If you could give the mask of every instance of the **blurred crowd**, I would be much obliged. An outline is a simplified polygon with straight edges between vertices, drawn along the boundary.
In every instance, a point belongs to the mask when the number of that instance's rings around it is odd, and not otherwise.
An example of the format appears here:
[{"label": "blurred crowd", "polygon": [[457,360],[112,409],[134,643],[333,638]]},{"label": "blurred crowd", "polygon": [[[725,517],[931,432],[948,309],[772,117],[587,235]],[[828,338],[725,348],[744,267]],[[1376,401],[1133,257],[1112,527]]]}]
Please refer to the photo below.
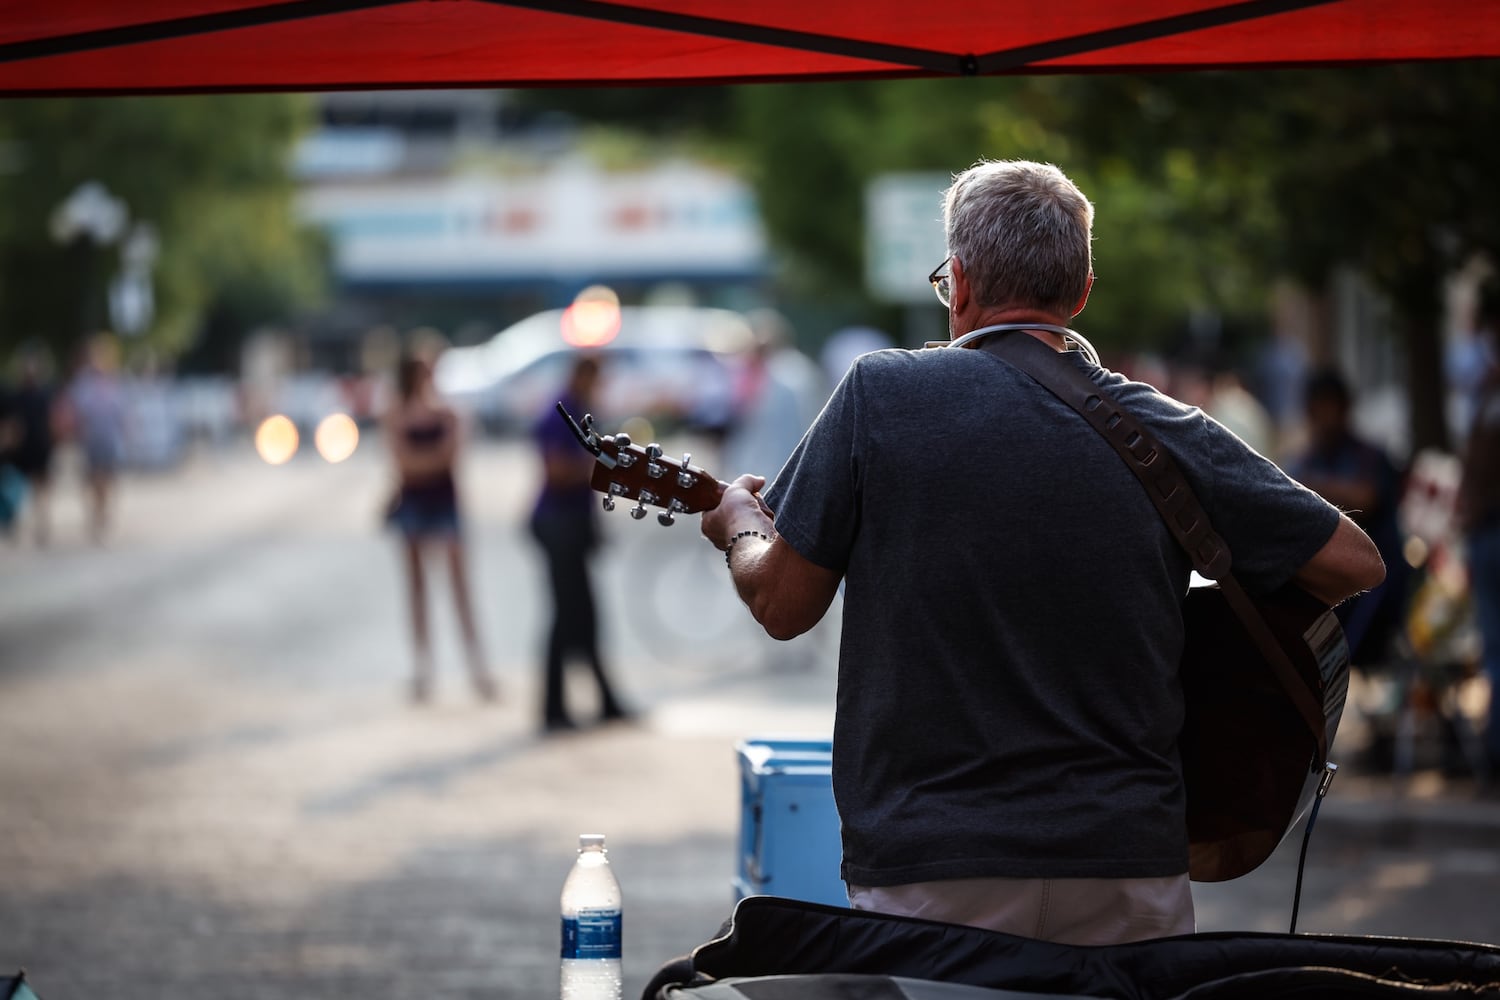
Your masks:
[{"label": "blurred crowd", "polygon": [[126,455],[127,396],[119,372],[119,354],[111,337],[94,337],[83,349],[71,377],[60,384],[54,381],[48,356],[36,347],[23,350],[17,359],[15,384],[0,392],[0,525],[14,532],[23,505],[30,504],[31,531],[38,545],[46,545],[50,537],[50,504],[55,450],[60,442],[75,442],[83,459],[83,478],[88,500],[90,536],[97,542],[104,540],[110,525],[113,486]]},{"label": "blurred crowd", "polygon": [[1500,339],[1500,296],[1493,288],[1480,296],[1472,323],[1450,345],[1445,361],[1455,437],[1453,451],[1426,450],[1400,456],[1358,415],[1362,388],[1336,367],[1313,365],[1293,340],[1272,337],[1254,363],[1242,369],[1142,357],[1113,359],[1107,363],[1207,412],[1310,489],[1347,512],[1376,543],[1388,568],[1385,583],[1339,607],[1356,673],[1349,704],[1362,725],[1358,762],[1371,770],[1405,775],[1429,767],[1472,779],[1492,792],[1500,772],[1500,679]]}]

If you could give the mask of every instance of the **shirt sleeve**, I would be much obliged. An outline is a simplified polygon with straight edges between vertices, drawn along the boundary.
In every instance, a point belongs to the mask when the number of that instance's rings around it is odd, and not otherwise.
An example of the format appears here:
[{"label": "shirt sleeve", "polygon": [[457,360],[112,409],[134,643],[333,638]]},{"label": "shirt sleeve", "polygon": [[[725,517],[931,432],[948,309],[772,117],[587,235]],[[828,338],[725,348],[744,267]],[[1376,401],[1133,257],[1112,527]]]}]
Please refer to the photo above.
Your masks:
[{"label": "shirt sleeve", "polygon": [[775,515],[776,532],[809,562],[841,573],[845,571],[859,524],[860,364],[856,363],[841,381],[764,496]]},{"label": "shirt sleeve", "polygon": [[1288,582],[1330,539],[1339,521],[1339,511],[1311,490],[1291,479],[1279,467],[1244,444],[1224,427],[1205,415],[1213,475],[1209,515],[1214,528],[1227,543],[1232,557],[1232,572],[1251,593],[1268,593]]}]

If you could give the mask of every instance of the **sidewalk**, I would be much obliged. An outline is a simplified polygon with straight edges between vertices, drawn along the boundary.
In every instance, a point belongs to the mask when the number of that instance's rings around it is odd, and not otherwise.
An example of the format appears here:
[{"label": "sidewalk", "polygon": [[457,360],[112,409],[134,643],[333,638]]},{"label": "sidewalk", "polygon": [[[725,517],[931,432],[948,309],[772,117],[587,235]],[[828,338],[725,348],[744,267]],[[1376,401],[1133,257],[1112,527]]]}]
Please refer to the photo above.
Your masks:
[{"label": "sidewalk", "polygon": [[1338,826],[1390,845],[1408,842],[1469,844],[1494,847],[1500,857],[1500,793],[1478,788],[1472,778],[1447,778],[1437,771],[1422,771],[1403,781],[1388,776],[1368,774],[1340,774],[1333,785],[1318,819],[1319,828]]}]

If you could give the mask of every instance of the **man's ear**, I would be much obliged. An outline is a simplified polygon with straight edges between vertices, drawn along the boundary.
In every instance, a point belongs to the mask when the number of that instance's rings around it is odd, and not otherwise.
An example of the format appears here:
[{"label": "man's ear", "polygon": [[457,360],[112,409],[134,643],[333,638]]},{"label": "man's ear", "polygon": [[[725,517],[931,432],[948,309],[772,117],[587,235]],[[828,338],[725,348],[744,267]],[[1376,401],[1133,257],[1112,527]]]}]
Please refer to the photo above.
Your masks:
[{"label": "man's ear", "polygon": [[950,313],[955,316],[960,315],[969,307],[972,292],[962,265],[960,258],[955,255],[950,258]]},{"label": "man's ear", "polygon": [[1085,288],[1080,298],[1070,314],[1070,318],[1075,317],[1082,312],[1086,305],[1095,277],[1092,270],[1088,276]]}]

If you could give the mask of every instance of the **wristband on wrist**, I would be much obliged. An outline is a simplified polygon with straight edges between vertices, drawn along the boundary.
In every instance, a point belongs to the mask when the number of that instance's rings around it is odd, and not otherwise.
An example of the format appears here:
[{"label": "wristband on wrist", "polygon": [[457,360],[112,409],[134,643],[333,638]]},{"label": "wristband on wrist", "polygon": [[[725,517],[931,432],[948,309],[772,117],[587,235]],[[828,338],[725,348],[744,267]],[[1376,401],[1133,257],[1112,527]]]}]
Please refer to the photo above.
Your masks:
[{"label": "wristband on wrist", "polygon": [[724,549],[726,566],[730,566],[730,561],[732,550],[735,544],[742,539],[748,537],[758,537],[768,542],[771,541],[770,537],[761,531],[753,530],[739,532],[732,536]]}]

